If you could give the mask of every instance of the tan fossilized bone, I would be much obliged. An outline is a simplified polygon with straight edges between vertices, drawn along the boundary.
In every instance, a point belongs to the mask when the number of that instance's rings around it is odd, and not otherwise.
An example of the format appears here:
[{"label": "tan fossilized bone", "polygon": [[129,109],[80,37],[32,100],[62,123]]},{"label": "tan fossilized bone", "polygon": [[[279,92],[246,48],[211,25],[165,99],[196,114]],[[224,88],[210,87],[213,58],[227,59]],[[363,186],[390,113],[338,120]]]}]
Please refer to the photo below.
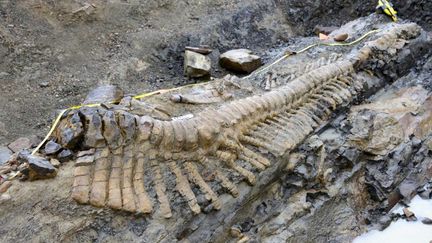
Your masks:
[{"label": "tan fossilized bone", "polygon": [[[224,103],[216,108],[209,108],[195,114],[192,118],[177,120],[162,120],[149,116],[140,116],[120,109],[86,108],[71,112],[56,131],[56,138],[66,147],[73,147],[79,151],[76,163],[72,196],[77,202],[96,206],[141,213],[151,213],[158,207],[161,214],[167,218],[172,216],[171,200],[167,192],[174,190],[184,198],[193,213],[197,214],[203,211],[196,194],[203,195],[211,208],[217,210],[223,207],[218,195],[226,191],[236,198],[239,194],[235,178],[243,178],[249,185],[254,185],[260,172],[272,165],[270,158],[261,152],[268,151],[275,156],[280,156],[292,149],[317,127],[323,123],[339,105],[350,102],[364,87],[364,80],[356,77],[356,69],[376,53],[394,48],[400,38],[408,39],[418,36],[420,29],[415,25],[408,24],[395,27],[374,41],[369,42],[357,52],[327,65],[321,65],[280,87],[261,95],[257,95]],[[167,185],[175,185],[175,188],[167,188]]]}]

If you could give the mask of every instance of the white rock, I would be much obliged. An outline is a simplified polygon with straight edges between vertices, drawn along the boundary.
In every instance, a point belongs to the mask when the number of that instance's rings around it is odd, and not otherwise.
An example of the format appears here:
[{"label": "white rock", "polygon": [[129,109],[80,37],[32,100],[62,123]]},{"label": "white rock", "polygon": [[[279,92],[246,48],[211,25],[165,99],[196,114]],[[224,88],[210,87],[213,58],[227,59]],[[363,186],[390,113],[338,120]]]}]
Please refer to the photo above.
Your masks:
[{"label": "white rock", "polygon": [[187,77],[192,78],[197,78],[209,75],[210,73],[211,65],[211,61],[209,57],[198,53],[187,50],[185,51],[184,64],[184,73]]}]

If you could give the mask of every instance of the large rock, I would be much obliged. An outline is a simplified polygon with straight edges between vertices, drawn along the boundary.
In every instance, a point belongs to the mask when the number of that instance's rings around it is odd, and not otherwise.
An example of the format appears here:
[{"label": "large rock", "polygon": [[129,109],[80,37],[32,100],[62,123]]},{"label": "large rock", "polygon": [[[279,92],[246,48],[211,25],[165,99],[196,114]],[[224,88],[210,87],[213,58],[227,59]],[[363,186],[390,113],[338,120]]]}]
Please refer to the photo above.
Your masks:
[{"label": "large rock", "polygon": [[83,104],[105,103],[107,102],[114,101],[119,101],[124,95],[123,91],[118,87],[114,85],[104,85],[96,88],[89,92]]},{"label": "large rock", "polygon": [[27,153],[25,151],[19,154],[19,160],[24,163],[28,163],[28,167],[22,171],[21,172],[25,175],[31,180],[33,180],[53,178],[57,175],[57,171],[56,169],[47,159]]},{"label": "large rock", "polygon": [[262,65],[260,56],[254,55],[252,51],[245,49],[234,49],[236,50],[231,50],[224,53],[220,56],[220,65],[225,68],[232,71],[246,73],[250,73],[258,68]]},{"label": "large rock", "polygon": [[211,65],[211,61],[209,57],[202,54],[187,50],[185,51],[184,64],[184,75],[190,78],[197,78],[207,76],[210,74]]}]

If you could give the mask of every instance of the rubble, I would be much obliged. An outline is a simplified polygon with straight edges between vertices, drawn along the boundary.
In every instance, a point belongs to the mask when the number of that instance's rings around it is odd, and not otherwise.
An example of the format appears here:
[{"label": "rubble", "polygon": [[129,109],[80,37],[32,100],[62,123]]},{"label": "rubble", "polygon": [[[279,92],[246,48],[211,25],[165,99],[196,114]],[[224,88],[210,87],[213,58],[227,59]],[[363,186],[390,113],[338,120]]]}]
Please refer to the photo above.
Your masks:
[{"label": "rubble", "polygon": [[236,50],[231,50],[224,53],[220,55],[219,64],[223,67],[229,70],[237,72],[246,73],[250,73],[258,68],[262,65],[260,56],[254,55],[252,51],[247,49],[234,49]]}]

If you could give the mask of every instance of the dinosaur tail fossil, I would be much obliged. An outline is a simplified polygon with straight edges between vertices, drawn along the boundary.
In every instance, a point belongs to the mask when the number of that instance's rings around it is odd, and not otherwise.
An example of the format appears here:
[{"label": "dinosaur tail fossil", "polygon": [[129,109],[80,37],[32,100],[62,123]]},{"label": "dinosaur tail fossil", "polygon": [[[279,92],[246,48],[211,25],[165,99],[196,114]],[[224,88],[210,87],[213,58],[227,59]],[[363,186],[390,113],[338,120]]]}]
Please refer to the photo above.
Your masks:
[{"label": "dinosaur tail fossil", "polygon": [[[364,89],[365,81],[355,74],[362,64],[373,58],[374,54],[394,49],[400,38],[408,39],[416,37],[420,30],[416,25],[409,24],[396,26],[374,41],[368,42],[363,48],[336,62],[316,68],[276,89],[266,93],[232,101],[217,108],[208,108],[196,114],[192,119],[164,121],[147,116],[138,116],[121,109],[91,108],[82,108],[69,114],[57,130],[56,137],[64,146],[79,150],[75,164],[74,179],[72,197],[80,203],[139,213],[153,213],[157,204],[161,216],[168,218],[173,215],[169,192],[174,191],[182,197],[194,214],[200,213],[203,208],[220,210],[222,203],[217,195],[226,192],[237,198],[239,191],[237,187],[238,178],[244,179],[249,185],[254,185],[260,172],[273,165],[270,158],[265,155],[267,151],[276,156],[280,156],[292,149],[317,127],[327,120],[340,105],[349,103]],[[198,199],[198,195],[205,198],[204,202]],[[175,184],[175,188],[167,187]]]}]

